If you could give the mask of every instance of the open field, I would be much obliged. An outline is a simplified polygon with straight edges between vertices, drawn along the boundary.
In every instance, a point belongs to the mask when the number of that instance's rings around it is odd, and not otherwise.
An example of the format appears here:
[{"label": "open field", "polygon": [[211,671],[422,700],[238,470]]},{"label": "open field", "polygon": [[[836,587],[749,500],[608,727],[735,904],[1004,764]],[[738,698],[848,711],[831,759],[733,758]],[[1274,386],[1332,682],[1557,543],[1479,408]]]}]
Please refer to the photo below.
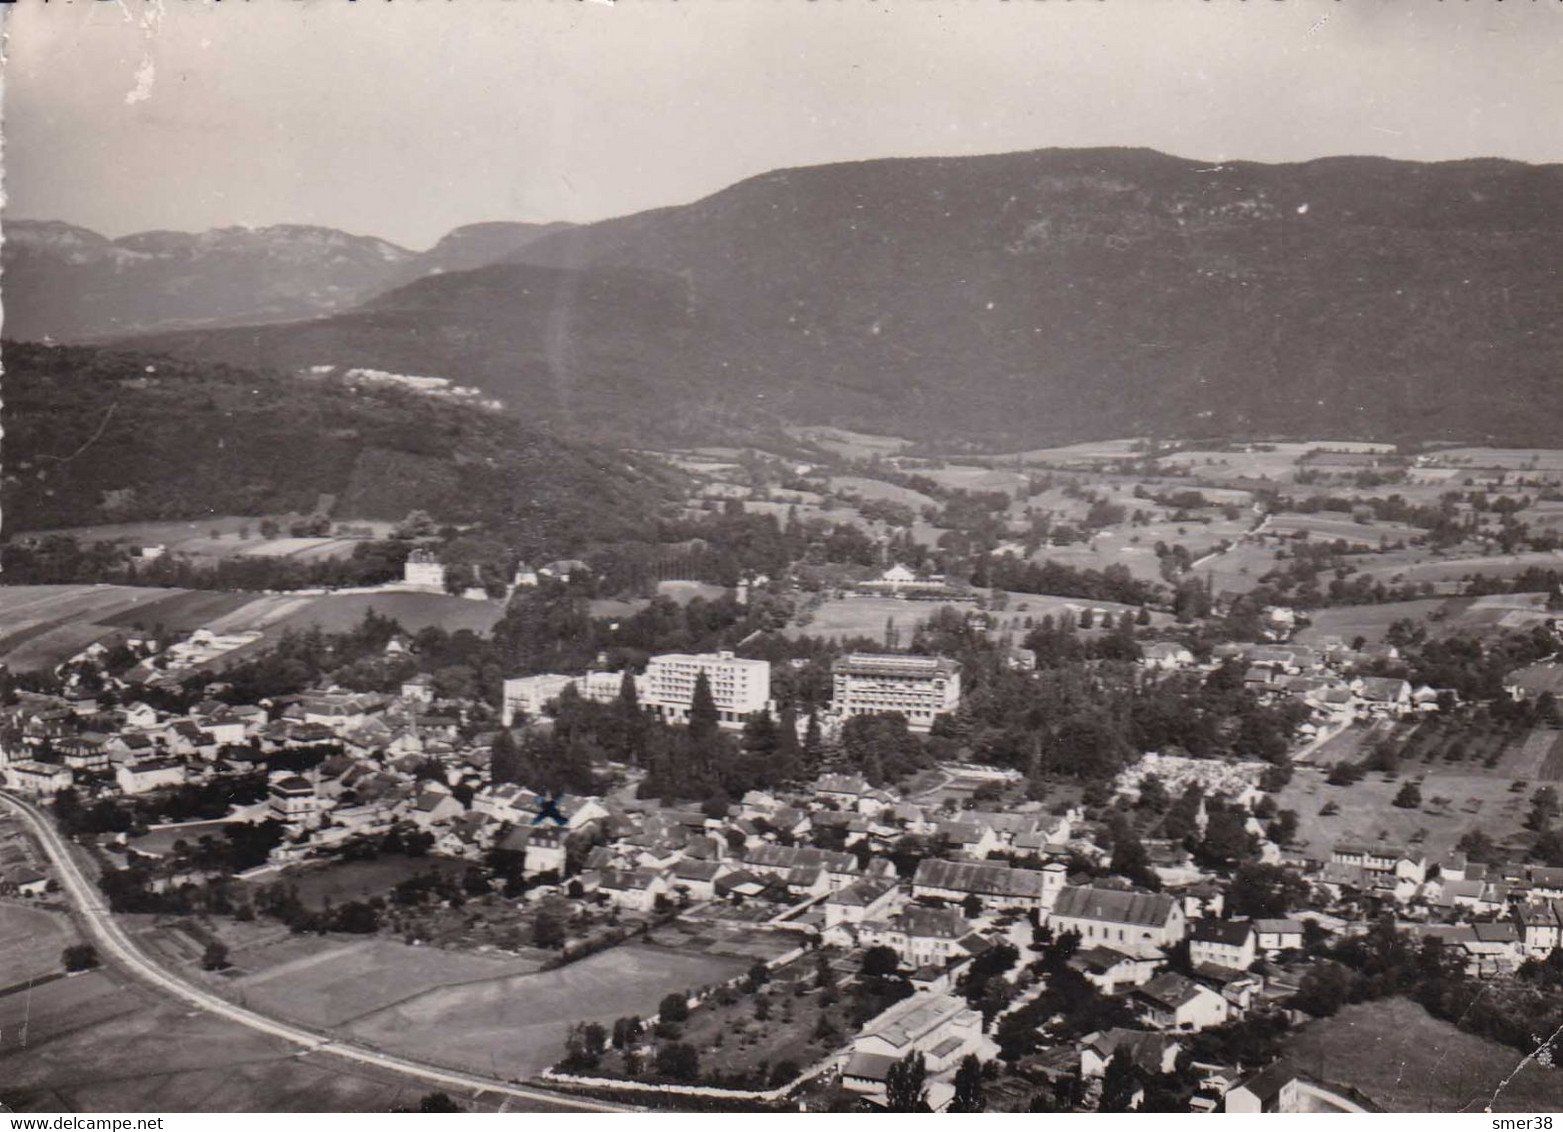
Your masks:
[{"label": "open field", "polygon": [[1181,451],[1158,460],[1158,467],[1165,472],[1178,472],[1186,469],[1188,474],[1204,478],[1229,479],[1233,478],[1260,479],[1289,483],[1294,479],[1298,460],[1315,446],[1307,444],[1276,444],[1275,451],[1227,452],[1196,450]]},{"label": "open field", "polygon": [[414,633],[433,625],[453,632],[465,629],[486,634],[503,616],[505,603],[500,601],[474,601],[445,594],[387,591],[374,593],[335,593],[312,596],[277,595],[281,601],[298,603],[278,616],[274,607],[263,607],[262,621],[263,637],[226,655],[224,662],[246,659],[275,645],[278,639],[288,630],[306,630],[314,624],[328,632],[341,632],[356,626],[369,610],[397,620],[407,632]]},{"label": "open field", "polygon": [[883,643],[887,619],[893,619],[903,644],[908,643],[915,628],[943,606],[950,605],[960,610],[974,607],[969,603],[900,600],[895,598],[870,596],[826,600],[812,612],[812,616],[806,625],[790,624],[785,633],[795,638],[801,636],[836,638],[868,637]]},{"label": "open field", "polygon": [[1012,470],[994,469],[979,466],[950,464],[940,468],[912,468],[908,470],[935,482],[948,489],[972,492],[1002,492],[1010,494],[1028,487],[1030,477]]},{"label": "open field", "polygon": [[[0,586],[0,660],[18,672],[58,664],[95,641],[109,638],[138,623],[151,627],[161,621],[169,628],[198,628],[200,621],[186,625],[170,617],[169,610],[192,596],[193,591],[109,585],[44,585],[36,586]],[[200,594],[200,598],[216,598],[224,609],[235,608],[248,600],[248,595]]]},{"label": "open field", "polygon": [[792,436],[849,459],[870,459],[875,456],[893,455],[909,446],[911,442],[902,438],[872,435],[835,427],[821,427],[795,428],[787,430]]},{"label": "open field", "polygon": [[1480,1112],[1490,1104],[1494,1112],[1555,1112],[1563,1101],[1563,1083],[1558,1080],[1560,1070],[1531,1063],[1519,1069],[1522,1053],[1512,1048],[1462,1031],[1428,1014],[1420,1005],[1405,999],[1397,998],[1344,1007],[1336,1016],[1306,1024],[1288,1042],[1287,1052],[1298,1068],[1329,1081],[1356,1087],[1389,1112]]},{"label": "open field", "polygon": [[234,952],[231,959],[241,974],[232,979],[205,976],[219,992],[253,1007],[312,1026],[337,1027],[439,988],[524,976],[538,970],[540,963],[534,958],[449,951],[431,947],[416,947],[379,937],[285,937],[273,943]]},{"label": "open field", "polygon": [[1342,539],[1349,544],[1361,544],[1376,548],[1382,543],[1409,542],[1424,536],[1426,532],[1409,524],[1376,521],[1360,522],[1338,512],[1321,512],[1312,514],[1280,513],[1270,516],[1265,533],[1290,536],[1306,532],[1310,541],[1331,542]]},{"label": "open field", "polygon": [[[1407,761],[1396,778],[1373,772],[1348,788],[1326,785],[1327,771],[1321,766],[1298,766],[1293,778],[1277,799],[1280,808],[1296,810],[1300,820],[1295,845],[1312,857],[1328,859],[1332,846],[1339,841],[1384,839],[1396,843],[1419,845],[1433,862],[1448,854],[1464,833],[1479,829],[1500,843],[1520,832],[1528,809],[1528,793],[1509,792],[1512,781],[1526,777],[1508,755],[1491,771],[1470,760],[1456,764]],[[1405,781],[1419,781],[1423,804],[1419,809],[1401,809],[1391,803]],[[1328,803],[1334,803],[1339,812],[1325,817],[1319,812]],[[1448,809],[1434,809],[1433,798],[1449,798]],[[1341,760],[1326,753],[1314,760],[1319,764]]]},{"label": "open field", "polygon": [[1310,614],[1312,624],[1295,635],[1299,643],[1308,644],[1336,638],[1348,644],[1359,634],[1371,644],[1383,641],[1389,627],[1398,620],[1408,619],[1435,635],[1458,633],[1495,634],[1506,629],[1521,628],[1538,623],[1549,616],[1545,608],[1546,594],[1492,594],[1481,598],[1430,598],[1370,605],[1342,606],[1317,610]]},{"label": "open field", "polygon": [[[84,543],[106,541],[132,546],[163,545],[168,552],[209,559],[242,556],[296,557],[307,561],[349,556],[360,539],[356,537],[290,538],[265,539],[258,534],[261,518],[222,516],[199,520],[154,521],[70,528],[47,532],[29,532],[32,536],[46,533],[69,535]],[[394,524],[382,521],[354,520],[352,526],[373,528],[377,537],[385,537]]]},{"label": "open field", "polygon": [[252,631],[261,631],[320,600],[318,596],[283,593],[259,596],[239,607],[206,622],[205,627],[217,633],[230,633]]},{"label": "open field", "polygon": [[30,907],[20,898],[0,898],[0,990],[30,980],[62,971],[61,951],[79,938],[66,913]]},{"label": "open field", "polygon": [[725,956],[740,959],[770,961],[794,949],[799,943],[799,937],[791,933],[755,926],[714,914],[727,911],[713,904],[704,910],[685,915],[654,932],[649,938],[651,942],[683,952]]},{"label": "open field", "polygon": [[[261,1112],[386,1111],[398,1107],[417,1107],[418,1099],[434,1087],[316,1053],[305,1056],[288,1043],[158,998],[103,971],[38,987],[28,1007],[27,1044],[21,1042],[23,1005],[18,996],[0,999],[0,1098],[21,1112]],[[513,1101],[510,1111],[547,1111],[547,1103]],[[456,1095],[457,1102],[469,1107],[471,1098]]]},{"label": "open field", "polygon": [[1082,443],[1057,447],[1033,449],[1015,453],[1000,454],[992,457],[995,461],[1006,463],[1018,461],[1028,464],[1053,465],[1071,465],[1128,459],[1136,455],[1134,448],[1138,441],[1133,438]]},{"label": "open field", "polygon": [[398,854],[385,854],[370,860],[359,860],[290,869],[264,879],[266,884],[281,880],[296,888],[300,899],[306,906],[319,908],[329,901],[336,904],[386,895],[399,881],[430,873],[460,875],[466,866],[461,862],[439,857],[409,857]]},{"label": "open field", "polygon": [[161,599],[118,614],[106,622],[126,628],[142,626],[149,630],[160,625],[173,632],[194,630],[245,608],[255,599],[255,595],[246,593],[190,590],[163,590]]},{"label": "open field", "polygon": [[607,1024],[624,1015],[652,1016],[661,998],[669,992],[719,983],[748,969],[750,960],[640,946],[620,946],[553,970],[429,991],[357,1020],[347,1027],[355,1036],[393,1052],[419,1056],[445,1064],[508,1077],[529,1078],[562,1057],[567,1027],[577,1020],[596,1020]]},{"label": "open field", "polygon": [[136,851],[150,855],[161,856],[170,854],[176,841],[184,840],[193,846],[203,835],[220,839],[224,828],[230,823],[228,818],[216,820],[184,823],[150,831],[143,835],[129,839],[128,846]]},{"label": "open field", "polygon": [[1358,565],[1361,573],[1389,582],[1404,583],[1455,581],[1479,574],[1496,579],[1512,577],[1532,568],[1563,570],[1563,554],[1551,552],[1528,552],[1523,554],[1444,559],[1432,558],[1419,562],[1392,561],[1381,565],[1369,560],[1359,560]]},{"label": "open field", "polygon": [[265,638],[230,655],[233,659],[270,646],[285,630],[318,624],[328,631],[342,631],[358,623],[369,608],[398,620],[410,633],[435,624],[453,632],[462,628],[486,633],[503,615],[503,601],[472,601],[443,594],[391,591],[371,593],[259,594],[105,585],[44,585],[36,586],[0,586],[0,660],[19,672],[60,663],[95,641],[109,639],[138,627],[150,632],[161,626],[170,633],[206,627],[218,632],[265,631]]},{"label": "open field", "polygon": [[657,583],[656,589],[659,596],[670,598],[681,606],[687,605],[698,596],[708,602],[719,600],[730,592],[727,588],[715,584],[683,580],[665,580]]},{"label": "open field", "polygon": [[859,476],[835,476],[830,479],[829,484],[833,492],[850,494],[866,500],[880,500],[907,505],[917,509],[927,506],[937,507],[939,503],[934,498],[916,490],[887,482]]},{"label": "open field", "polygon": [[1465,447],[1439,450],[1429,455],[1429,460],[1438,465],[1447,465],[1462,468],[1549,472],[1563,472],[1563,449]]},{"label": "open field", "polygon": [[1441,628],[1429,619],[1429,615],[1445,609],[1452,603],[1442,598],[1430,598],[1403,602],[1323,608],[1310,613],[1311,625],[1297,632],[1294,639],[1300,644],[1314,644],[1333,637],[1349,645],[1358,635],[1364,637],[1369,644],[1381,644],[1390,626],[1398,620],[1408,619],[1432,632],[1437,627],[1441,632],[1449,628],[1450,619],[1446,617]]},{"label": "open field", "polygon": [[1262,577],[1276,567],[1275,551],[1256,542],[1245,541],[1235,545],[1229,550],[1198,563],[1196,572],[1200,577],[1209,579],[1213,591],[1217,596],[1225,592],[1242,593],[1257,587]]},{"label": "open field", "polygon": [[[1160,562],[1155,553],[1156,543],[1163,542],[1168,546],[1183,545],[1196,560],[1214,551],[1223,540],[1236,544],[1248,531],[1250,524],[1245,516],[1235,521],[1219,519],[1209,522],[1191,522],[1155,521],[1139,527],[1121,526],[1098,533],[1086,544],[1041,547],[1033,556],[1034,561],[1042,562],[1050,559],[1072,567],[1100,570],[1115,564],[1125,566],[1136,579],[1154,583],[1161,583]],[[1273,552],[1266,552],[1263,570],[1256,571],[1244,588],[1257,584],[1258,576],[1273,565]]]}]

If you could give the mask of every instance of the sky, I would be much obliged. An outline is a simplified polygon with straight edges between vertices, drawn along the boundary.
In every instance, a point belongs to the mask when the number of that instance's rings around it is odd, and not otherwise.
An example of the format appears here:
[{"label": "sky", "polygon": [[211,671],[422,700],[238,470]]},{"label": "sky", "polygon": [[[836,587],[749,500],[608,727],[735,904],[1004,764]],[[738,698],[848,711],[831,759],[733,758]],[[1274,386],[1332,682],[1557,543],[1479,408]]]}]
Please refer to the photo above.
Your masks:
[{"label": "sky", "polygon": [[1193,159],[1279,162],[1353,153],[1430,161],[1491,155],[1533,162],[1563,162],[1563,3],[1481,0],[513,0],[25,0],[5,5],[4,155],[7,216],[70,221],[115,237],[142,230],[306,222],[426,247],[457,225],[485,220],[586,221],[697,199],[746,177],[782,167],[892,156],[975,154],[1059,146],[1146,146]]}]

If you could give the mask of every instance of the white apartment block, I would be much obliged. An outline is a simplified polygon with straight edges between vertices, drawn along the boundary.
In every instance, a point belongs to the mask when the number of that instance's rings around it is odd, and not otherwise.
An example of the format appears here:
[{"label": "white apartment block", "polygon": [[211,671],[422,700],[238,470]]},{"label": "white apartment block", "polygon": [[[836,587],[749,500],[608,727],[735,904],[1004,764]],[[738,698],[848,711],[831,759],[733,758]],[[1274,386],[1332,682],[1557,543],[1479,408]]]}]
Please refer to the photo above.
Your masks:
[{"label": "white apartment block", "polygon": [[883,654],[851,654],[836,661],[833,667],[833,709],[843,720],[859,715],[898,712],[905,716],[910,731],[928,732],[936,715],[955,711],[960,701],[960,666],[957,661],[942,657]]},{"label": "white apartment block", "polygon": [[[508,679],[504,682],[502,697],[502,725],[511,727],[519,713],[534,719],[542,715],[547,704],[557,699],[567,687],[573,687],[582,698],[593,702],[608,703],[617,700],[621,693],[623,676],[621,672],[606,672],[590,671],[581,676],[548,674]],[[644,704],[647,692],[647,677],[637,675],[634,679],[638,696]]]},{"label": "white apartment block", "polygon": [[700,654],[665,654],[651,658],[644,677],[645,685],[642,702],[657,711],[666,721],[687,723],[698,676],[703,672],[707,679],[721,726],[740,728],[751,714],[768,709],[770,698],[770,665],[768,661],[739,658],[729,651]]}]

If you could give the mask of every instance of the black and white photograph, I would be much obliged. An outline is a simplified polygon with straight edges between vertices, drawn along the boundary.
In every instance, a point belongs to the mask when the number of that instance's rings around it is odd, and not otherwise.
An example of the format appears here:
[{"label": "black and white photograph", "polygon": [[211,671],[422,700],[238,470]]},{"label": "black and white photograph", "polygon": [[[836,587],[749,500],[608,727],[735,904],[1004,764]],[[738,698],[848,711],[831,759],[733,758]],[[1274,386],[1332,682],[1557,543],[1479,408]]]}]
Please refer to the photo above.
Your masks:
[{"label": "black and white photograph", "polygon": [[237,1131],[245,1114],[636,1114],[1169,1114],[1470,1114],[1473,1128],[1546,1132],[1563,1099],[1563,1],[1487,0],[4,0],[0,307],[0,1128]]}]

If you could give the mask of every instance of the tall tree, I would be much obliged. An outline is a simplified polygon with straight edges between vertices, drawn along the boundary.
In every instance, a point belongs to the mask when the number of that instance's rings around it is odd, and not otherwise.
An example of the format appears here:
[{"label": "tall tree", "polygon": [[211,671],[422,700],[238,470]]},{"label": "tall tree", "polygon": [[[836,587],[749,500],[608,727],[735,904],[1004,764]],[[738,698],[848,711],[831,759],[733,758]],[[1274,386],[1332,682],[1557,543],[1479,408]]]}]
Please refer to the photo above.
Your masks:
[{"label": "tall tree", "polygon": [[718,731],[720,717],[705,671],[697,673],[691,701],[688,725],[691,738],[698,743],[704,743],[714,739]]},{"label": "tall tree", "polygon": [[980,1061],[975,1054],[967,1054],[960,1064],[953,1081],[955,1093],[948,1111],[955,1113],[982,1113],[985,1109],[985,1102],[983,1090],[983,1073]]},{"label": "tall tree", "polygon": [[886,1109],[891,1112],[903,1113],[928,1112],[926,1081],[926,1062],[922,1051],[913,1051],[890,1068],[886,1080]]},{"label": "tall tree", "polygon": [[823,762],[824,746],[822,731],[817,712],[810,710],[803,745],[803,767],[805,775],[812,777],[818,773]]},{"label": "tall tree", "polygon": [[802,775],[802,753],[797,732],[797,711],[790,703],[781,709],[776,728],[776,744],[774,754],[776,771],[774,776],[776,781],[783,783],[795,781]]},{"label": "tall tree", "polygon": [[1128,1112],[1132,1103],[1137,1085],[1136,1075],[1132,1059],[1126,1046],[1118,1046],[1104,1070],[1101,1099],[1097,1110],[1103,1112]]}]

